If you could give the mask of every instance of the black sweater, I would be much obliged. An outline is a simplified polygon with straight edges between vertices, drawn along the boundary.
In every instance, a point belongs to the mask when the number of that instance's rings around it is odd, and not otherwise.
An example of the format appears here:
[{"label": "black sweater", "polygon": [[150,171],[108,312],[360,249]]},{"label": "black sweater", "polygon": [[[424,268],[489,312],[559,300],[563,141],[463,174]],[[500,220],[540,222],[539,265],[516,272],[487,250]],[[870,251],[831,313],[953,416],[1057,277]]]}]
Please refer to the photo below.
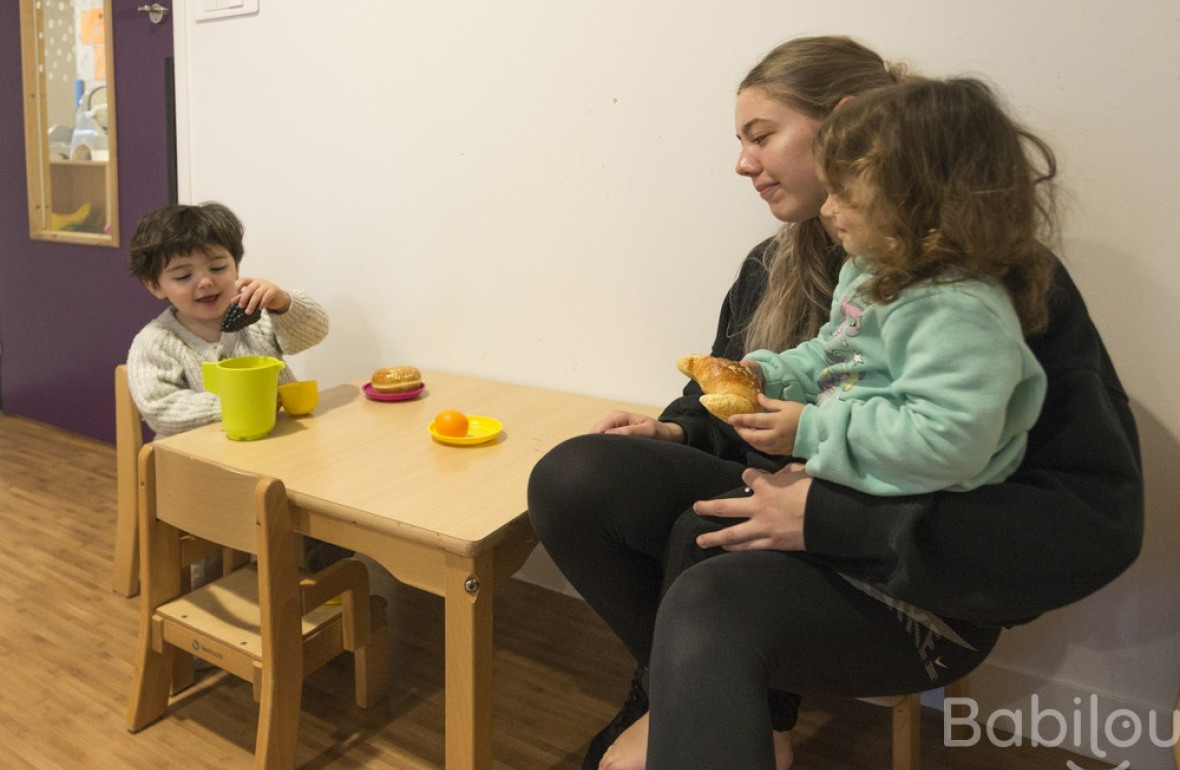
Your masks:
[{"label": "black sweater", "polygon": [[[822,480],[814,480],[806,505],[804,537],[808,552],[887,594],[942,615],[982,624],[1016,624],[1089,595],[1124,571],[1138,556],[1143,534],[1143,492],[1137,432],[1127,398],[1083,300],[1063,265],[1058,264],[1048,330],[1027,340],[1048,375],[1048,393],[1040,417],[1030,433],[1027,454],[1019,470],[1005,482],[967,491],[899,497],[874,497]],[[689,382],[684,395],[669,405],[660,418],[682,426],[689,445],[769,471],[782,467],[783,460],[758,453],[698,404],[699,386]],[[770,242],[761,243],[747,258],[723,305],[712,355],[741,359],[740,333],[766,287],[766,274],[759,258]]]}]

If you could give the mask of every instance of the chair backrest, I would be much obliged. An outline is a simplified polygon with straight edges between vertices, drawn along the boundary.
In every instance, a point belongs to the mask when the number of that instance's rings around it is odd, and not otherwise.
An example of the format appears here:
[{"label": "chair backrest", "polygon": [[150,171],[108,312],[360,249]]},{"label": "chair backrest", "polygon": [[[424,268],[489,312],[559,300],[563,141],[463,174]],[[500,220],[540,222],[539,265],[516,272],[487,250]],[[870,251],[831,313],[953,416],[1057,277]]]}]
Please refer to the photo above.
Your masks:
[{"label": "chair backrest", "polygon": [[141,423],[141,415],[130,393],[126,364],[118,364],[115,369],[116,447],[118,482],[117,497],[120,520],[126,515],[134,520],[138,491],[138,456],[143,443],[143,429]]},{"label": "chair backrest", "polygon": [[260,552],[260,528],[266,528],[265,513],[269,510],[290,527],[285,490],[281,481],[231,469],[212,463],[196,459],[150,444],[141,451],[140,473],[146,498],[143,503],[150,508],[150,519],[165,522],[178,529],[214,543],[254,555]]},{"label": "chair backrest", "polygon": [[140,413],[130,393],[126,364],[120,364],[115,367],[114,387],[115,397],[117,483],[117,505],[116,536],[112,583],[113,590],[126,596],[134,596],[138,591],[138,519],[137,515],[138,495],[138,456],[143,443],[143,431]]}]

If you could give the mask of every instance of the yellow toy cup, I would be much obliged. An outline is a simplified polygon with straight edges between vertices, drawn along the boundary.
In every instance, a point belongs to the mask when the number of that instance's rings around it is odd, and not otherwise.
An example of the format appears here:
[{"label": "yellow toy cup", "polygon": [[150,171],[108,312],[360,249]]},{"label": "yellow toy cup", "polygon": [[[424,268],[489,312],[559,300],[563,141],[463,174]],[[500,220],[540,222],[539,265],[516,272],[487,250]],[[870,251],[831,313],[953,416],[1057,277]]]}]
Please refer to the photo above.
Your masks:
[{"label": "yellow toy cup", "polygon": [[318,403],[318,388],[316,380],[308,380],[289,383],[278,386],[278,394],[284,409],[292,416],[301,416],[311,413]]},{"label": "yellow toy cup", "polygon": [[266,356],[246,356],[215,362],[203,362],[204,389],[219,396],[222,410],[222,426],[229,438],[236,440],[252,440],[264,438],[273,428],[276,420],[278,375],[285,365],[281,360]]}]

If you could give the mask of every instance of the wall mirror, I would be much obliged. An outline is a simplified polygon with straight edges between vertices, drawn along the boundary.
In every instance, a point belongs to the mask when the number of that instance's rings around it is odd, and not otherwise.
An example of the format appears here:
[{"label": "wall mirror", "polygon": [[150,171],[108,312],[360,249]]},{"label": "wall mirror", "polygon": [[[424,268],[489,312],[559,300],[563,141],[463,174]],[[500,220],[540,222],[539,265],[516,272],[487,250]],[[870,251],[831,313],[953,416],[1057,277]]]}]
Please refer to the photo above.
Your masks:
[{"label": "wall mirror", "polygon": [[117,176],[111,0],[20,0],[26,149],[30,234],[32,238],[85,244],[118,246]]}]

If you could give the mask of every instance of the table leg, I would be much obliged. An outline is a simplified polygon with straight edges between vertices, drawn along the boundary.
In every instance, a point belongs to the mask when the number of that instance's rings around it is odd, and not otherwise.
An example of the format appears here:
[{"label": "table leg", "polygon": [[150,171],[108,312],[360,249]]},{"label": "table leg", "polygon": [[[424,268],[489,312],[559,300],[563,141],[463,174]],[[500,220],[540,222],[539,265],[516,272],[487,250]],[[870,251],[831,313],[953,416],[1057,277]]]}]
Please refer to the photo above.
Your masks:
[{"label": "table leg", "polygon": [[445,770],[491,770],[493,753],[492,741],[493,655],[492,615],[494,586],[492,552],[475,557],[448,554],[445,583],[445,677],[446,745]]}]

